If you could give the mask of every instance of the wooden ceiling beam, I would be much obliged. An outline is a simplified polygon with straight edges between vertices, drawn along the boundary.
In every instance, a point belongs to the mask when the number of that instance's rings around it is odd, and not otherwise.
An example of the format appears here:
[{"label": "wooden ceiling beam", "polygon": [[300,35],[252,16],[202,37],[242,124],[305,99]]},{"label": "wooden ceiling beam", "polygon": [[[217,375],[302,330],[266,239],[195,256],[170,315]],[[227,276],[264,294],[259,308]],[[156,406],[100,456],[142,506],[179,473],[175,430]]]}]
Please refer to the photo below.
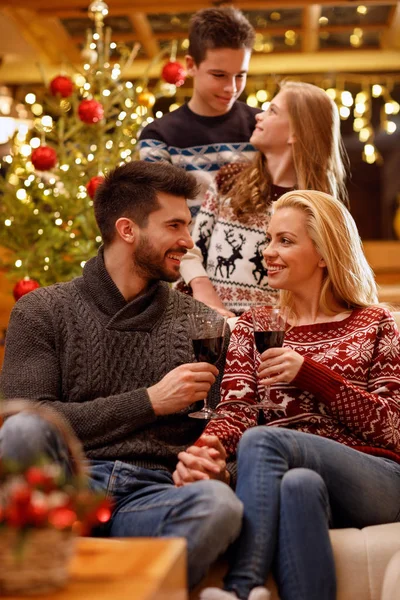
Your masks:
[{"label": "wooden ceiling beam", "polygon": [[15,24],[24,38],[33,48],[37,53],[40,62],[54,64],[58,64],[62,61],[67,61],[73,63],[80,61],[80,54],[66,31],[57,18],[51,17],[44,19],[38,16],[36,12],[28,9],[18,8],[7,8],[2,10]]},{"label": "wooden ceiling beam", "polygon": [[302,21],[302,52],[316,52],[319,47],[319,19],[321,15],[321,5],[317,4],[311,4],[313,5],[308,5],[303,8]]},{"label": "wooden ceiling beam", "polygon": [[387,28],[385,32],[382,37],[381,44],[382,49],[393,49],[400,50],[400,2],[397,2],[396,6],[392,6],[390,14]]},{"label": "wooden ceiling beam", "polygon": [[[316,3],[312,0],[279,0],[279,2],[271,0],[232,0],[232,4],[237,7],[254,8],[260,8],[273,5],[274,8],[281,7],[296,6]],[[29,7],[33,9],[46,8],[52,8],[54,5],[54,0],[0,0],[0,6],[5,6],[9,5]],[[132,0],[107,0],[107,3],[110,8],[117,6],[124,6],[131,9],[146,5],[146,0],[134,0],[134,6],[132,6]],[[195,6],[202,4],[203,7],[215,5],[215,0],[186,0],[184,11],[190,10]],[[157,4],[160,10],[164,4],[168,6],[178,5],[182,11],[182,3],[178,0],[148,0],[148,4]],[[354,5],[353,0],[320,0],[318,4],[327,5]],[[389,5],[396,4],[398,0],[363,0],[363,5]],[[91,0],[68,0],[68,5],[72,8],[87,8]]]},{"label": "wooden ceiling beam", "polygon": [[12,20],[21,35],[24,39],[33,49],[37,54],[38,60],[45,64],[51,63],[51,57],[46,50],[46,46],[41,43],[36,33],[32,31],[31,23],[33,18],[37,18],[33,11],[28,11],[24,9],[12,8],[6,7],[2,11],[8,18]]},{"label": "wooden ceiling beam", "polygon": [[[357,73],[366,72],[383,72],[400,71],[400,52],[393,50],[380,51],[372,50],[358,50],[330,51],[322,51],[315,53],[273,53],[266,55],[254,54],[251,60],[249,74],[262,76],[266,74],[285,74],[349,72]],[[5,84],[40,83],[43,81],[37,63],[25,61],[18,63],[4,61],[0,68],[0,80]],[[126,73],[126,79],[134,80],[142,77],[149,64],[149,60],[136,59]],[[45,70],[48,78],[59,74],[59,65],[47,65]],[[153,78],[160,78],[161,62],[150,69],[149,76]],[[78,67],[82,65],[80,60]]]},{"label": "wooden ceiling beam", "polygon": [[[107,3],[110,12],[117,10],[132,11],[133,8],[142,12],[146,12],[149,5],[151,8],[151,12],[192,12],[208,6],[214,6],[213,0],[187,0],[184,9],[183,9],[181,0],[134,0],[134,6],[132,0],[108,0]],[[63,7],[55,5],[54,0],[0,0],[0,6],[17,6],[34,10],[51,11],[55,12]],[[68,8],[87,13],[90,0],[68,0]],[[291,2],[298,2],[301,0],[291,0]],[[260,3],[256,2],[259,8]]]},{"label": "wooden ceiling beam", "polygon": [[[77,18],[87,15],[87,10],[90,0],[68,0],[68,8],[55,6],[54,0],[0,0],[0,6],[16,6],[32,8],[39,11],[43,15],[51,15],[63,18]],[[134,9],[148,14],[191,12],[216,4],[211,0],[187,0],[183,8],[181,0],[135,0]],[[315,4],[315,0],[269,0],[238,0],[233,2],[234,6],[244,10],[256,10],[301,8],[305,6]],[[110,15],[120,15],[132,11],[132,0],[108,0],[109,10]],[[354,4],[351,0],[320,0],[319,4],[325,6],[350,6]],[[398,0],[363,0],[363,5],[396,5]]]},{"label": "wooden ceiling beam", "polygon": [[149,58],[155,58],[160,52],[160,47],[156,38],[153,33],[150,23],[145,13],[131,11],[128,16],[136,32],[136,38],[140,43]]}]

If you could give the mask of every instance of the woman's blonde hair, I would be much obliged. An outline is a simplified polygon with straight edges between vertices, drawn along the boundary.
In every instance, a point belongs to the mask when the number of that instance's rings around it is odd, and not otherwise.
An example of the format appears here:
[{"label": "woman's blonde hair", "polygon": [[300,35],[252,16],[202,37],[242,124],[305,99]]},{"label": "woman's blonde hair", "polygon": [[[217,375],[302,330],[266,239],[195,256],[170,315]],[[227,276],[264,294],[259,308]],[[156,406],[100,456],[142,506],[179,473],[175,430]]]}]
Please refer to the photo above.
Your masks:
[{"label": "woman's blonde hair", "polygon": [[[343,144],[340,132],[340,120],[338,110],[332,99],[320,88],[309,83],[289,81],[280,83],[280,92],[284,93],[289,115],[290,122],[295,141],[292,146],[297,185],[301,189],[316,189],[333,195],[348,206],[348,199],[345,182],[348,159]],[[239,221],[246,222],[253,212],[265,211],[265,206],[271,202],[270,193],[272,181],[264,154],[258,152],[252,164],[240,173],[232,188],[231,205]],[[222,194],[229,190],[221,189]]]},{"label": "woman's blonde hair", "polygon": [[[274,203],[274,213],[284,208],[292,208],[303,212],[306,218],[306,229],[317,250],[325,262],[324,277],[320,299],[320,308],[329,315],[341,311],[335,310],[334,306],[338,305],[344,308],[358,308],[370,306],[378,303],[377,290],[373,272],[365,257],[356,224],[348,209],[339,201],[330,195],[319,191],[297,190],[285,194]],[[280,290],[280,304],[295,313],[292,292],[285,290]]]}]

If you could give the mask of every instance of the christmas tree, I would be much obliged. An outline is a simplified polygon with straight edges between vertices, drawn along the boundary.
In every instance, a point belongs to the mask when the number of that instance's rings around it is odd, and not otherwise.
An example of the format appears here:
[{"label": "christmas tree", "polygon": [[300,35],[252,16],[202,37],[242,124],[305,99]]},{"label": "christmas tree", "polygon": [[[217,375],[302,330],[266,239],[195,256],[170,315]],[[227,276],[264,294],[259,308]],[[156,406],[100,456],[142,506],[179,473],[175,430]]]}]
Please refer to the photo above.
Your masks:
[{"label": "christmas tree", "polygon": [[[89,15],[94,19],[94,28],[88,31],[86,45],[81,54],[84,62],[82,70],[70,76],[61,74],[48,84],[43,102],[43,115],[35,119],[33,130],[15,136],[11,153],[4,158],[0,188],[2,198],[0,208],[0,245],[7,250],[0,266],[6,269],[18,283],[14,290],[16,298],[37,286],[68,280],[80,274],[85,261],[96,253],[101,240],[94,218],[92,206],[95,189],[107,172],[119,164],[136,158],[135,148],[138,129],[151,120],[151,109],[155,101],[155,95],[146,89],[147,81],[145,74],[139,82],[123,81],[124,71],[130,66],[138,51],[138,47],[128,48],[125,44],[111,44],[111,30],[103,25],[108,6],[101,0],[97,0],[89,6]],[[110,52],[118,54],[118,62],[111,61]]]}]

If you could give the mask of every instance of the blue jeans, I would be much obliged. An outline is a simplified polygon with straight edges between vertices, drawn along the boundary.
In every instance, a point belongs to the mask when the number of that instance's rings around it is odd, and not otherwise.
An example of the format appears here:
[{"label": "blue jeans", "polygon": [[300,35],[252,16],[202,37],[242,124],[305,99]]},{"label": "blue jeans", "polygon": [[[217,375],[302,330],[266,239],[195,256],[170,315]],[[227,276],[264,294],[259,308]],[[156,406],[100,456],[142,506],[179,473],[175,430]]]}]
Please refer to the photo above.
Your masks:
[{"label": "blue jeans", "polygon": [[[90,465],[91,487],[106,491],[114,500],[114,509],[110,522],[100,530],[101,534],[114,537],[184,537],[187,541],[189,587],[194,586],[205,574],[208,568],[228,547],[239,535],[242,517],[242,505],[230,488],[219,481],[201,481],[179,488],[175,487],[170,472],[162,470],[152,470],[134,466],[118,461],[93,461]],[[21,464],[34,462],[36,457],[45,455],[69,468],[67,451],[54,429],[40,418],[34,415],[20,413],[7,419],[0,431],[0,455],[18,460]]]},{"label": "blue jeans", "polygon": [[390,460],[365,454],[328,439],[313,435],[275,427],[257,427],[246,431],[239,444],[237,494],[244,505],[244,514],[242,532],[235,545],[230,569],[225,579],[225,589],[236,592],[240,599],[246,600],[252,587],[263,585],[270,570],[274,569],[281,600],[334,600],[336,596],[336,583],[334,561],[329,535],[329,527],[356,527],[400,521],[400,465]]}]

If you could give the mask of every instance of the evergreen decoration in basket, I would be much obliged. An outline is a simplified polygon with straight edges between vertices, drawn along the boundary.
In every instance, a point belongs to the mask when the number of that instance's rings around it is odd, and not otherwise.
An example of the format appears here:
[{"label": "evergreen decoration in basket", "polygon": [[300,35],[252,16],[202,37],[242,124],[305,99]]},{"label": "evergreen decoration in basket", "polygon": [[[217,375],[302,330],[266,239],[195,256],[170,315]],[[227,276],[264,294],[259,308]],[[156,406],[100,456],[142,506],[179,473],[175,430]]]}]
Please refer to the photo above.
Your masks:
[{"label": "evergreen decoration in basket", "polygon": [[[95,525],[107,522],[111,515],[111,502],[102,492],[94,492],[88,488],[88,478],[84,469],[80,445],[65,422],[61,418],[40,409],[39,414],[57,425],[67,445],[71,457],[73,473],[68,476],[60,465],[42,460],[24,468],[12,461],[0,458],[0,596],[20,594],[40,594],[51,591],[65,585],[68,579],[68,564],[73,555],[76,536],[82,534],[88,534]],[[6,406],[17,406],[19,412],[21,407],[26,410],[26,404],[5,402]],[[37,405],[27,410],[34,413],[38,410]]]}]

